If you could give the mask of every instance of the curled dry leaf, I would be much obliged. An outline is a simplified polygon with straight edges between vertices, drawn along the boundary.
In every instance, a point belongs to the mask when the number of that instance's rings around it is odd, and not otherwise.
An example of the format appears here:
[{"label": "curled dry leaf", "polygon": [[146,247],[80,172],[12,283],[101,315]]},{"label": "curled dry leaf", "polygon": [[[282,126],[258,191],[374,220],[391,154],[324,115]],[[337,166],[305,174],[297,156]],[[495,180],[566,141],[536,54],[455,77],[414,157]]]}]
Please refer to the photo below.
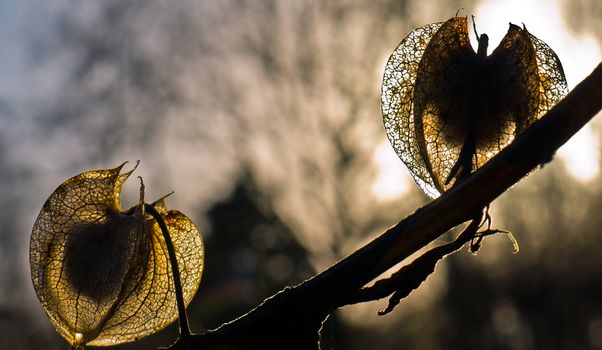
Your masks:
[{"label": "curled dry leaf", "polygon": [[479,49],[474,51],[469,40],[466,17],[454,17],[446,21],[426,25],[411,32],[397,47],[387,62],[383,78],[381,95],[383,119],[388,138],[396,152],[411,172],[415,180],[427,195],[434,198],[483,165],[530,125],[541,117],[567,94],[567,84],[560,61],[550,47],[524,29],[512,24],[498,47],[487,57],[488,38],[486,34],[479,35]]},{"label": "curled dry leaf", "polygon": [[[134,341],[164,328],[178,318],[173,278],[165,241],[158,224],[150,215],[143,211],[143,202],[127,211],[121,210],[119,197],[122,185],[133,171],[120,174],[123,164],[117,168],[85,172],[66,181],[55,190],[45,203],[34,225],[30,245],[30,261],[33,284],[40,301],[56,330],[74,347],[86,345],[105,346]],[[190,302],[199,285],[203,268],[203,245],[200,234],[192,221],[180,212],[166,209],[163,200],[151,204],[160,214],[168,228],[176,253],[185,304]]]}]

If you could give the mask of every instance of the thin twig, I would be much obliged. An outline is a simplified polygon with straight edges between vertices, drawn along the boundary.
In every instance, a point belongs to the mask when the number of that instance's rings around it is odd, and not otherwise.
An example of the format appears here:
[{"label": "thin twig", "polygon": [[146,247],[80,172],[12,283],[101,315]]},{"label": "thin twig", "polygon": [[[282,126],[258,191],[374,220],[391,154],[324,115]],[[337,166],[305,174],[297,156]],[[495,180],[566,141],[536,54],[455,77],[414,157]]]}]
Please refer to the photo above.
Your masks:
[{"label": "thin twig", "polygon": [[190,331],[183,294],[181,280],[176,256],[172,241],[167,227],[162,217],[153,206],[145,203],[144,205],[145,211],[149,213],[155,220],[158,224],[162,232],[166,245],[169,257],[174,283],[177,306],[179,315],[180,335],[183,340],[190,338]]}]

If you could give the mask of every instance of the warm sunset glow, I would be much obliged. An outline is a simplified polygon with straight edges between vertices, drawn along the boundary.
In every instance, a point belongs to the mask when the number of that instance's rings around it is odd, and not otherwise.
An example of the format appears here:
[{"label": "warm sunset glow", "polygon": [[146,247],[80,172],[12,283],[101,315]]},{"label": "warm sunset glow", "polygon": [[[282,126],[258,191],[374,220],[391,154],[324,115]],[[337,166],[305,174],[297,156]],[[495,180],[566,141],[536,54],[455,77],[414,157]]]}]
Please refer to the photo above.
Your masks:
[{"label": "warm sunset glow", "polygon": [[[566,24],[562,16],[561,1],[533,0],[529,1],[519,0],[503,0],[499,1],[486,1],[474,12],[478,33],[487,33],[490,39],[489,54],[496,47],[507,31],[509,22],[519,25],[525,24],[530,32],[545,42],[556,52],[562,63],[570,90],[590,73],[602,57],[600,47],[592,36],[576,36]],[[569,173],[580,181],[589,181],[599,174],[599,143],[589,123],[559,150],[558,154],[566,166]],[[375,152],[374,158],[379,170],[379,175],[372,188],[380,199],[389,199],[406,194],[409,177],[398,174],[401,161],[395,155],[388,144],[381,144]],[[473,47],[477,47],[476,37],[470,36]],[[460,15],[469,15],[472,13],[460,13]]]},{"label": "warm sunset glow", "polygon": [[393,150],[389,142],[383,141],[376,149],[373,156],[374,163],[378,172],[377,177],[372,187],[373,191],[379,200],[385,201],[400,197],[406,194],[411,186],[415,185],[411,179],[408,171]]},{"label": "warm sunset glow", "polygon": [[[561,14],[561,5],[559,1],[553,2],[542,0],[525,1],[521,0],[503,0],[501,1],[485,1],[474,13],[478,32],[488,34],[490,38],[489,53],[496,47],[507,31],[509,22],[520,25],[524,23],[529,31],[548,44],[558,55],[563,65],[570,90],[594,68],[601,57],[600,48],[593,37],[577,36],[568,28]],[[587,181],[597,176],[599,169],[599,144],[589,124],[557,152],[565,164],[569,173],[581,181]],[[372,188],[380,199],[389,199],[406,194],[409,177],[404,177],[398,174],[399,164],[401,162],[389,148],[389,144],[381,144],[375,152],[374,158],[380,173]],[[475,38],[471,31],[470,39],[474,47],[478,46]]]},{"label": "warm sunset glow", "polygon": [[[519,0],[502,0],[498,1],[486,1],[475,12],[478,33],[487,33],[490,38],[489,49],[495,48],[507,30],[508,21],[521,26],[523,22],[530,32],[548,44],[556,53],[562,62],[569,88],[572,89],[575,85],[589,74],[601,59],[600,47],[592,36],[577,36],[568,28],[562,15],[561,1],[533,0],[529,1]],[[565,164],[570,174],[581,181],[587,181],[597,176],[599,169],[599,159],[598,142],[589,123],[565,145],[560,149],[558,153]],[[472,45],[476,47],[474,40]]]},{"label": "warm sunset glow", "polygon": [[582,182],[593,180],[599,174],[599,142],[590,126],[588,125],[577,133],[574,137],[561,148],[558,153],[564,161],[569,173]]}]

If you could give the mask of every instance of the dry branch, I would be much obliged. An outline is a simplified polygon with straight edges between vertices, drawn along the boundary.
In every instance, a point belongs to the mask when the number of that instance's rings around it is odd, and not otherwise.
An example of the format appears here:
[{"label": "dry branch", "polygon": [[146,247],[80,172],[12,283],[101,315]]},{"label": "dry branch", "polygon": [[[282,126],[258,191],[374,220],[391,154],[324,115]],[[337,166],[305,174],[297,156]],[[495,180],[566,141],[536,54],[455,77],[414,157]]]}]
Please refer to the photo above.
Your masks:
[{"label": "dry branch", "polygon": [[[544,117],[535,123],[506,148],[466,180],[427,205],[421,208],[368,244],[323,272],[295,287],[287,288],[266,300],[255,309],[235,320],[204,334],[193,335],[189,342],[194,349],[318,349],[319,330],[323,321],[329,313],[368,283],[450,229],[473,218],[485,207],[506,190],[539,166],[551,161],[555,152],[562,145],[602,109],[602,63],[596,69]],[[171,349],[183,348],[178,341]]]}]

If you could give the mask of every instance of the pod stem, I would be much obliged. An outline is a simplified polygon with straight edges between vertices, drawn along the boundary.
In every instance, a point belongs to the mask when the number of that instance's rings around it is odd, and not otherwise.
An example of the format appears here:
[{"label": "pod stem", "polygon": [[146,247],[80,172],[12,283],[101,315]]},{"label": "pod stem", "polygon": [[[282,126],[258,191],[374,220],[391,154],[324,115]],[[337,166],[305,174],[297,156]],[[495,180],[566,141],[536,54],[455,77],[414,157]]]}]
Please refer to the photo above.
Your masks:
[{"label": "pod stem", "polygon": [[159,212],[151,205],[144,203],[144,210],[153,217],[158,224],[162,232],[166,245],[169,256],[174,281],[175,293],[179,316],[180,332],[182,340],[188,339],[190,335],[190,330],[186,312],[186,308],[183,296],[182,287],[179,269],[173,244],[166,224]]}]

